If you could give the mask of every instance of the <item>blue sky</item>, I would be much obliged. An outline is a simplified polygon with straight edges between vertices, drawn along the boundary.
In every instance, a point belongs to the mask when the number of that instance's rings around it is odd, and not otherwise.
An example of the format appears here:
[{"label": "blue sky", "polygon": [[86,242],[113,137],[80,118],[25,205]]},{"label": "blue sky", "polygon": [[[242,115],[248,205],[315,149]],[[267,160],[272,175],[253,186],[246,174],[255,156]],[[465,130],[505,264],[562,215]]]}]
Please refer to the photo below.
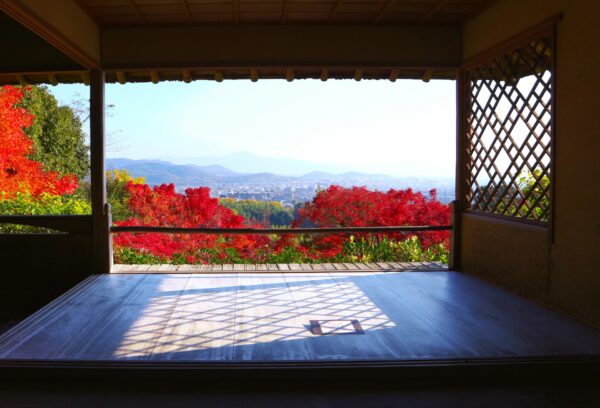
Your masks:
[{"label": "blue sky", "polygon": [[[413,80],[385,81],[298,80],[291,83],[281,80],[261,80],[255,83],[245,80],[221,82],[199,81],[188,84],[177,82],[146,84],[106,85],[106,103],[114,105],[105,124],[109,136],[108,157],[159,158],[180,162],[193,162],[194,157],[225,155],[245,151],[265,156],[291,158],[334,164],[349,170],[396,175],[453,177],[455,152],[455,81],[432,81],[428,83]],[[61,103],[70,104],[75,98],[89,98],[89,88],[82,85],[60,85],[49,88]]]}]

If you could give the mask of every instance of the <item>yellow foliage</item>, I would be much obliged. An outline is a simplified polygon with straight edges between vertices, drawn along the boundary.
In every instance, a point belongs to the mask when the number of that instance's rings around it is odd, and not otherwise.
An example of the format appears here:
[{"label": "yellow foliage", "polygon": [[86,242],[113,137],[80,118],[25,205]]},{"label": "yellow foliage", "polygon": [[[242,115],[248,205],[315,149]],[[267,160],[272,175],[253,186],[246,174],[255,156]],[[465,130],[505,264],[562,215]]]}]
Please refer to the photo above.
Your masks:
[{"label": "yellow foliage", "polygon": [[108,170],[106,176],[108,181],[112,180],[120,182],[131,182],[134,184],[145,184],[145,177],[139,177],[135,178],[131,175],[125,170],[113,169],[115,170]]}]

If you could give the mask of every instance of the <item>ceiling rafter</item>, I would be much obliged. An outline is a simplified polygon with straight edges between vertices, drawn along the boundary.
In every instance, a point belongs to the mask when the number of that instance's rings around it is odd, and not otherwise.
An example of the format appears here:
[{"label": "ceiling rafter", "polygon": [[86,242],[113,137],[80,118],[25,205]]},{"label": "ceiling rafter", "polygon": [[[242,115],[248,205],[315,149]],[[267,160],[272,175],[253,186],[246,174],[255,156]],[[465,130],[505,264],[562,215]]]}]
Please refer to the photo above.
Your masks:
[{"label": "ceiling rafter", "polygon": [[429,82],[432,77],[433,73],[433,70],[430,68],[428,68],[423,71],[422,78],[421,78],[423,82]]},{"label": "ceiling rafter", "polygon": [[427,22],[430,18],[442,9],[448,2],[448,0],[441,0],[424,16],[419,22],[419,24],[423,24]]},{"label": "ceiling rafter", "polygon": [[363,69],[356,69],[354,75],[354,79],[357,81],[361,81],[362,79],[363,73]]},{"label": "ceiling rafter", "polygon": [[49,73],[48,75],[48,79],[49,83],[53,86],[57,86],[58,84],[58,80],[55,73]]},{"label": "ceiling rafter", "polygon": [[182,74],[182,78],[185,83],[189,83],[192,81],[191,70],[189,69],[183,69]]},{"label": "ceiling rafter", "polygon": [[286,71],[286,79],[288,82],[292,82],[294,79],[295,74],[294,69],[288,68]]},{"label": "ceiling rafter", "polygon": [[290,8],[291,2],[291,0],[285,0],[283,7],[281,19],[281,24],[285,24],[286,22],[288,13]]},{"label": "ceiling rafter", "polygon": [[95,23],[97,27],[98,27],[102,26],[99,20],[91,11],[87,5],[83,0],[74,0],[74,1],[81,10]]},{"label": "ceiling rafter", "polygon": [[234,24],[236,24],[236,26],[239,22],[239,13],[240,15],[239,8],[239,0],[233,0],[233,6]]},{"label": "ceiling rafter", "polygon": [[127,82],[125,74],[123,71],[118,71],[115,73],[116,77],[116,78],[119,83],[119,84],[123,85]]},{"label": "ceiling rafter", "polygon": [[337,0],[334,6],[334,7],[328,17],[327,22],[328,24],[332,22],[343,0]]},{"label": "ceiling rafter", "polygon": [[193,23],[191,14],[187,0],[182,0],[182,5],[188,21],[188,24],[192,25]]},{"label": "ceiling rafter", "polygon": [[397,0],[389,0],[383,7],[372,22],[374,24],[378,24],[380,21],[395,4]]},{"label": "ceiling rafter", "polygon": [[134,0],[129,0],[129,3],[133,9],[135,13],[142,23],[142,24],[146,25],[148,24],[147,21],[142,14],[138,6],[135,2]]}]

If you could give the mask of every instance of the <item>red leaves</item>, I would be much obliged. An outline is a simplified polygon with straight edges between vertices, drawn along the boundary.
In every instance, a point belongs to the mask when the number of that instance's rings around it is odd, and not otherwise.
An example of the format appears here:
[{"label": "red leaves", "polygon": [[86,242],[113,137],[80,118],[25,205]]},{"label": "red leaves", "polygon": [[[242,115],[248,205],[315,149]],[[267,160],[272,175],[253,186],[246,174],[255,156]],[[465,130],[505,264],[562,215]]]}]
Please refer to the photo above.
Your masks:
[{"label": "red leaves", "polygon": [[24,95],[23,90],[10,86],[0,87],[0,192],[4,198],[12,198],[17,192],[30,193],[33,197],[45,193],[56,195],[71,194],[77,187],[77,178],[72,175],[61,177],[55,172],[45,172],[41,163],[28,159],[28,155],[32,153],[32,142],[22,130],[32,125],[34,117],[23,108],[17,106],[21,101]]},{"label": "red leaves", "polygon": [[[182,234],[178,235],[156,234],[118,234],[114,241],[116,247],[127,247],[159,257],[165,261],[179,257],[180,261],[189,263],[250,261],[261,262],[288,249],[292,249],[304,257],[315,260],[333,259],[343,254],[344,244],[349,238],[342,235],[323,235],[298,239],[290,235],[282,235],[276,239],[261,235],[229,235]],[[429,199],[422,194],[408,190],[371,191],[363,187],[343,188],[339,186],[332,186],[320,192],[312,201],[299,210],[299,219],[294,222],[296,226],[307,224],[323,227],[356,226],[423,225],[444,225],[449,223],[450,208],[436,200],[435,190],[431,190]],[[126,188],[130,196],[128,204],[133,216],[118,225],[134,225],[188,227],[237,228],[245,226],[243,217],[236,215],[229,209],[220,205],[217,199],[211,198],[209,189],[205,187],[187,189],[184,194],[177,194],[173,185],[163,185],[152,188],[144,184],[134,184],[129,182]],[[425,248],[440,243],[448,244],[448,233],[444,231],[417,233]],[[407,234],[394,234],[393,239],[402,240],[407,238]]]},{"label": "red leaves", "polygon": [[[177,194],[173,184],[156,186],[152,188],[145,184],[134,184],[130,182],[125,186],[130,196],[128,203],[133,217],[117,225],[169,226],[174,227],[239,228],[244,226],[244,218],[234,214],[231,210],[220,205],[217,199],[210,197],[210,188],[204,187],[186,189],[185,194]],[[160,257],[166,260],[177,254],[184,256],[186,261],[206,262],[216,256],[215,251],[222,251],[226,248],[234,248],[243,258],[252,259],[256,256],[256,249],[268,244],[268,238],[244,235],[219,236],[202,234],[173,235],[155,234],[120,234],[114,239],[115,246],[128,246]]]},{"label": "red leaves", "polygon": [[[437,201],[436,191],[431,189],[429,200],[423,194],[413,192],[411,188],[404,190],[396,190],[392,189],[387,192],[371,191],[364,187],[345,188],[333,185],[325,190],[319,192],[314,199],[299,210],[299,219],[295,221],[297,225],[307,224],[322,227],[381,226],[428,225],[446,225],[450,223],[450,207]],[[331,254],[340,248],[343,240],[337,237],[321,237],[315,239],[312,245],[316,248],[323,248],[316,253]],[[420,238],[424,250],[432,245],[443,242],[448,246],[448,231],[434,231],[415,234]],[[406,234],[392,234],[393,238],[401,240],[406,238]]]}]

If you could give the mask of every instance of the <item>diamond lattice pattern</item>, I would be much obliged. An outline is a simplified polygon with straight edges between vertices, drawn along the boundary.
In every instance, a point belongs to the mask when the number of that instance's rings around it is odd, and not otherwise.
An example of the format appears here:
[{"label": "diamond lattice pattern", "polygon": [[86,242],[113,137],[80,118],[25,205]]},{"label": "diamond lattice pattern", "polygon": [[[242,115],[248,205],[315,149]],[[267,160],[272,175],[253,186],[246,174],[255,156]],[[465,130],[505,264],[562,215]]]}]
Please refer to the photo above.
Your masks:
[{"label": "diamond lattice pattern", "polygon": [[466,71],[468,88],[467,100],[466,187],[466,207],[476,211],[543,222],[548,222],[550,214],[550,197],[552,122],[552,70],[553,50],[551,37],[544,37],[494,59],[489,62]]}]

